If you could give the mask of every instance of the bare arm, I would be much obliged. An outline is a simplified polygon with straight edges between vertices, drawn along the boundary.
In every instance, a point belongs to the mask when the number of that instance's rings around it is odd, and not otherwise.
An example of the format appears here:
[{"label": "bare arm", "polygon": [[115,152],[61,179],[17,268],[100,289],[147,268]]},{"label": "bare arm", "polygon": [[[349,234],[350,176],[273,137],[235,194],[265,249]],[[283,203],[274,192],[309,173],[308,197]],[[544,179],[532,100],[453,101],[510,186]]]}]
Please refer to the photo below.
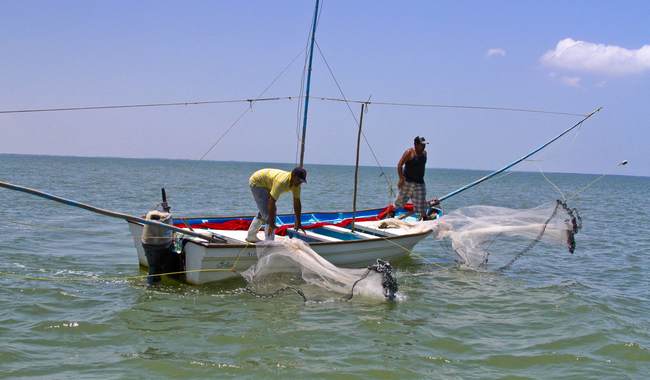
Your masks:
[{"label": "bare arm", "polygon": [[301,203],[300,198],[293,198],[293,203],[295,218],[294,228],[297,229],[302,229],[301,218]]},{"label": "bare arm", "polygon": [[401,187],[405,179],[403,171],[403,167],[406,162],[407,161],[411,158],[412,154],[412,149],[407,149],[403,154],[401,158],[398,163],[397,170],[399,179],[398,186],[399,187]]}]

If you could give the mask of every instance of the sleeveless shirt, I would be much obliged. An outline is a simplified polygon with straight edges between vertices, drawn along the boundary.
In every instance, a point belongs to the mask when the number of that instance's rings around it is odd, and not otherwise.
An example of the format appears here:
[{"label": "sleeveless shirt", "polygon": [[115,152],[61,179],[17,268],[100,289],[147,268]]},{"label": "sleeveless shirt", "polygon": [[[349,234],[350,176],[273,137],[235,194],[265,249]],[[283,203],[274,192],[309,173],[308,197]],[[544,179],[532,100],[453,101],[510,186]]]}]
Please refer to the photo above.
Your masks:
[{"label": "sleeveless shirt", "polygon": [[419,155],[416,153],[413,158],[405,162],[404,174],[406,181],[420,184],[424,184],[425,164],[426,166],[427,157],[426,153]]}]

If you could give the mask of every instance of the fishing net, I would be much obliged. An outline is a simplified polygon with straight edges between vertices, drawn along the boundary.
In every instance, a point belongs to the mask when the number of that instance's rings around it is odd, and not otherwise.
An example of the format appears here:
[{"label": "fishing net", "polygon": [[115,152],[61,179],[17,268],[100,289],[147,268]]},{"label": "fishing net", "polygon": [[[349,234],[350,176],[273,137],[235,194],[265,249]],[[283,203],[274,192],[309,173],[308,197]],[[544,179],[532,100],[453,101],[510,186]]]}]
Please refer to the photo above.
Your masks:
[{"label": "fishing net", "polygon": [[394,300],[397,296],[397,284],[392,276],[392,269],[389,264],[380,260],[375,264],[363,269],[350,269],[337,267],[316,253],[304,241],[297,239],[283,239],[274,241],[265,241],[256,244],[258,259],[257,263],[241,274],[249,284],[246,290],[260,297],[268,297],[281,294],[285,291],[293,291],[302,296],[305,301],[331,297],[332,292],[342,295],[341,299],[348,300],[355,296],[360,296],[383,300]]},{"label": "fishing net", "polygon": [[461,266],[474,269],[487,267],[489,254],[497,255],[498,270],[507,269],[518,259],[540,242],[566,247],[571,254],[575,249],[575,235],[580,230],[582,222],[577,210],[568,207],[565,202],[558,200],[554,204],[544,205],[529,209],[514,209],[491,206],[471,206],[458,209],[442,217],[439,221],[422,222],[434,230],[434,236],[440,240],[449,240]]},{"label": "fishing net", "polygon": [[433,229],[435,239],[450,242],[452,248],[457,255],[457,260],[462,267],[471,269],[486,268],[489,257],[499,270],[507,269],[517,260],[541,242],[557,246],[565,246],[571,254],[575,249],[575,236],[581,228],[582,222],[576,209],[569,208],[565,202],[558,200],[555,203],[528,209],[515,209],[491,206],[471,206],[458,209],[438,219],[430,221],[411,221],[392,218],[381,221],[377,227],[384,229],[397,228],[406,229],[415,233]]},{"label": "fishing net", "polygon": [[[564,246],[571,254],[575,249],[575,235],[580,230],[582,222],[576,209],[569,208],[563,201],[528,209],[515,209],[491,206],[471,206],[458,209],[438,219],[430,221],[411,221],[394,218],[384,219],[376,224],[379,229],[399,228],[414,233],[432,230],[434,238],[450,242],[461,267],[472,269],[487,268],[488,260],[500,270],[506,269],[541,242],[552,246]],[[242,274],[249,284],[246,290],[259,297],[272,297],[291,290],[302,296],[305,301],[323,298],[323,291],[341,294],[343,300],[358,296],[387,300],[396,299],[397,284],[392,275],[390,264],[380,261],[364,269],[349,269],[337,267],[316,253],[303,240],[283,238],[277,240],[257,243],[258,262]]]}]

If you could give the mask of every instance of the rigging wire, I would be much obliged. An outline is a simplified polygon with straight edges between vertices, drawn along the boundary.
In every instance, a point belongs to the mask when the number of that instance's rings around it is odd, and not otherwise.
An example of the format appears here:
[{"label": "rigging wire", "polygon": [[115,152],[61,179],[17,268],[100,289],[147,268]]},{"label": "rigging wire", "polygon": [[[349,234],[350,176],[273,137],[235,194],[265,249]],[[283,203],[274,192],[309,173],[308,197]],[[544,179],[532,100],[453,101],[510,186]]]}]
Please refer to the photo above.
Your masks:
[{"label": "rigging wire", "polygon": [[[239,122],[248,112],[252,112],[252,102],[250,102],[249,107],[240,114],[235,120],[219,137],[211,146],[200,158],[199,160],[203,160],[219,143]],[[262,91],[258,96],[259,97],[263,96],[277,81],[293,64],[303,53],[302,49],[280,72]]]},{"label": "rigging wire", "polygon": [[111,105],[89,106],[60,107],[52,108],[23,109],[5,110],[0,110],[0,114],[32,113],[45,112],[74,111],[91,110],[117,109],[132,108],[166,107],[175,106],[183,106],[200,105],[217,104],[240,103],[248,103],[268,101],[289,100],[294,98],[290,96],[280,97],[269,97],[263,98],[263,93],[256,98],[238,99],[211,100],[201,101],[170,102],[166,103],[153,103],[133,104]]},{"label": "rigging wire", "polygon": [[[316,40],[316,45],[320,55],[324,62],[342,97],[345,102],[347,107],[355,122],[356,126],[358,126],[359,122],[355,114],[351,108],[343,91],[338,81],[335,76],[331,67],[325,57],[317,41]],[[364,132],[360,131],[364,140],[369,148],[371,153],[381,172],[381,176],[385,178],[390,189],[391,195],[394,195],[393,186],[392,182],[388,175],[384,172],[383,168],[378,159],[375,153]],[[371,103],[368,100],[366,103],[367,104]]]},{"label": "rigging wire", "polygon": [[[145,103],[110,105],[58,107],[48,108],[20,109],[0,110],[0,114],[36,113],[43,112],[75,111],[94,110],[139,108],[166,107],[220,104],[239,103],[250,103],[270,101],[291,100],[302,100],[304,97],[302,90],[298,96],[268,97],[247,98],[235,99],[206,100],[174,102],[152,103]],[[448,108],[476,110],[486,110],[512,112],[521,112],[536,113],[567,116],[585,116],[585,114],[521,108],[515,108],[488,106],[458,105],[426,104],[405,103],[393,102],[381,102],[365,100],[354,100],[342,98],[310,96],[311,100],[345,102],[350,103],[380,105],[403,107]],[[302,50],[299,55],[304,53]]]},{"label": "rigging wire", "polygon": [[536,113],[568,116],[583,117],[587,115],[587,114],[574,113],[534,109],[505,107],[483,106],[464,105],[442,104],[407,103],[393,102],[382,102],[362,100],[355,100],[330,97],[314,97],[317,99],[323,101],[331,101],[362,104],[361,103],[376,105],[407,107],[438,108],[466,109],[475,110],[507,111],[514,112]]},{"label": "rigging wire", "polygon": [[[607,173],[604,173],[600,175],[583,187],[571,193],[567,196],[567,199],[573,199],[577,197],[588,189],[596,183],[603,179],[605,177],[609,175],[611,175]],[[624,166],[628,164],[628,160],[624,160],[622,161],[616,165],[617,167]]]},{"label": "rigging wire", "polygon": [[564,193],[559,187],[558,185],[557,185],[546,176],[540,165],[537,164],[540,173],[545,180],[558,192],[561,197],[563,201],[566,201],[567,199]]}]

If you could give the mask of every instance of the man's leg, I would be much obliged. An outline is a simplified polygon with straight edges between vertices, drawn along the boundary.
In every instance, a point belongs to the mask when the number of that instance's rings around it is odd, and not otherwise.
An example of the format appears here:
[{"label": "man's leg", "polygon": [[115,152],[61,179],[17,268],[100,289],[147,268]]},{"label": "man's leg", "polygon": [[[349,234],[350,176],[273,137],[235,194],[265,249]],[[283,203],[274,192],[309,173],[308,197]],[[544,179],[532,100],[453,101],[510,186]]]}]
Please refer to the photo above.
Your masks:
[{"label": "man's leg", "polygon": [[414,184],[413,194],[412,197],[412,201],[414,205],[415,210],[420,216],[423,220],[427,220],[427,211],[426,213],[427,208],[426,201],[426,184]]},{"label": "man's leg", "polygon": [[413,188],[412,183],[408,182],[404,182],[403,186],[399,189],[399,192],[397,197],[394,203],[395,208],[399,208],[403,207],[406,202],[412,197]]},{"label": "man's leg", "polygon": [[267,189],[255,187],[251,187],[251,191],[254,199],[256,203],[258,209],[258,213],[251,223],[248,232],[246,240],[250,242],[255,243],[261,241],[257,238],[257,234],[262,225],[267,222],[268,216],[268,200],[270,195]]}]

